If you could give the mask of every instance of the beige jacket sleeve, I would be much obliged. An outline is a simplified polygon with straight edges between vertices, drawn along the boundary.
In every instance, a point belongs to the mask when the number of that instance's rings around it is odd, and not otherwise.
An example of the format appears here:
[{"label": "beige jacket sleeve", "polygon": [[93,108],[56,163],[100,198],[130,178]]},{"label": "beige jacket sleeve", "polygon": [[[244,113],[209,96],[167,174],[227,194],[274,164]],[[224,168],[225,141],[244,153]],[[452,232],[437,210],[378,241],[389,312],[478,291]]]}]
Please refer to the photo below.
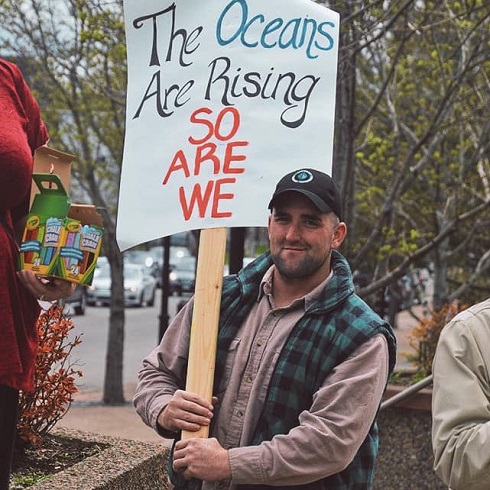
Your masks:
[{"label": "beige jacket sleeve", "polygon": [[433,420],[432,433],[432,440],[434,456],[434,470],[441,479],[454,490],[490,490],[490,381],[489,374],[490,352],[490,301],[488,300],[463,312],[453,319],[442,331],[437,348],[433,366],[434,383],[433,388],[432,413]]}]

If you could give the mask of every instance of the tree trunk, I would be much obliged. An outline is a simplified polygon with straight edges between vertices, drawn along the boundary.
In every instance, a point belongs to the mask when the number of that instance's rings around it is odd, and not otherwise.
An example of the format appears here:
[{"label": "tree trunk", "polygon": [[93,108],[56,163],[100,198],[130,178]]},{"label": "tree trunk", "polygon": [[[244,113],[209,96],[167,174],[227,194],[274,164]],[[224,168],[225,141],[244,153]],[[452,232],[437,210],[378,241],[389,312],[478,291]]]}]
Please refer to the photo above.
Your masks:
[{"label": "tree trunk", "polygon": [[[356,138],[355,129],[356,85],[356,65],[355,30],[352,23],[341,29],[339,44],[339,57],[336,96],[336,106],[335,129],[332,176],[337,183],[339,187],[343,202],[343,220],[349,224],[351,229],[354,225],[354,209],[355,173],[354,142]],[[345,2],[343,11],[338,11],[341,19],[350,17],[351,11],[350,2]],[[344,247],[349,248],[349,239],[354,234],[348,233]]]},{"label": "tree trunk", "polygon": [[109,322],[107,350],[106,351],[106,361],[103,396],[103,403],[110,405],[120,405],[125,404],[123,384],[123,361],[125,329],[124,290],[123,267],[123,258],[119,250],[115,241],[115,227],[109,224],[109,229],[105,236],[104,245],[111,268],[111,300]]}]

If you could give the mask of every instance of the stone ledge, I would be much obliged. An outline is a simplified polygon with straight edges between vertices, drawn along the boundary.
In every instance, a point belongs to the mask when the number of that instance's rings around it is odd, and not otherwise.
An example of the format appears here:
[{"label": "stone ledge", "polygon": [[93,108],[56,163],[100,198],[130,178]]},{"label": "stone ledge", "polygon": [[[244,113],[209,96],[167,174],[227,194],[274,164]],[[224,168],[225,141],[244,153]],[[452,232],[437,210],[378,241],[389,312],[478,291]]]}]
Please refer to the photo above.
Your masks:
[{"label": "stone ledge", "polygon": [[170,448],[160,444],[129,440],[62,428],[56,428],[51,432],[55,435],[68,439],[76,439],[103,444],[109,446],[96,455],[89,457],[77,464],[46,479],[31,487],[31,490],[150,490],[158,489],[163,490],[170,489],[165,470]]},{"label": "stone ledge", "polygon": [[[98,454],[87,458],[81,462],[30,487],[31,490],[170,490],[165,469],[170,449],[163,444],[143,442],[105,436],[76,430],[54,428],[52,434],[68,439],[76,439],[108,446]],[[435,475],[432,469],[433,460],[430,443],[431,415],[426,409],[413,409],[397,406],[381,412],[378,418],[380,434],[380,448],[373,490],[424,488],[439,490],[446,488]],[[396,387],[393,391],[397,392],[404,387]],[[390,387],[388,395],[394,394]]]}]

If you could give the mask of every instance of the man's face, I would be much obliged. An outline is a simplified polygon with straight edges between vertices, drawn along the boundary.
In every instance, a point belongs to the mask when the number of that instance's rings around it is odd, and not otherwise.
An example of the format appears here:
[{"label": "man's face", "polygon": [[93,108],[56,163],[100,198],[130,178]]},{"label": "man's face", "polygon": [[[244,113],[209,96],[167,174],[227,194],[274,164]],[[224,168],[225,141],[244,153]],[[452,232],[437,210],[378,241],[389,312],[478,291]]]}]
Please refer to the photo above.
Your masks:
[{"label": "man's face", "polygon": [[322,280],[327,277],[330,271],[330,258],[331,250],[340,246],[346,234],[346,227],[344,223],[340,223],[333,213],[326,214],[319,211],[309,199],[301,194],[293,191],[284,193],[275,200],[273,211],[269,219],[269,234],[271,254],[278,271],[282,277],[289,279],[304,279],[316,276]]}]

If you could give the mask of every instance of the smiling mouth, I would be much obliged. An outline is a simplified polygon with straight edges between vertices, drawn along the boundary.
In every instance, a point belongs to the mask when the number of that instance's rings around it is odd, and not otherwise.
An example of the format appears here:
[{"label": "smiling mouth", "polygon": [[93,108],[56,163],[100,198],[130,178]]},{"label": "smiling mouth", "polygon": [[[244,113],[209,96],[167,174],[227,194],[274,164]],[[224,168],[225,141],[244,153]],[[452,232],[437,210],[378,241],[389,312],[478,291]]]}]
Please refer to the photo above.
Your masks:
[{"label": "smiling mouth", "polygon": [[305,252],[307,250],[304,248],[299,248],[283,247],[283,249],[282,249],[284,252],[295,253]]}]

